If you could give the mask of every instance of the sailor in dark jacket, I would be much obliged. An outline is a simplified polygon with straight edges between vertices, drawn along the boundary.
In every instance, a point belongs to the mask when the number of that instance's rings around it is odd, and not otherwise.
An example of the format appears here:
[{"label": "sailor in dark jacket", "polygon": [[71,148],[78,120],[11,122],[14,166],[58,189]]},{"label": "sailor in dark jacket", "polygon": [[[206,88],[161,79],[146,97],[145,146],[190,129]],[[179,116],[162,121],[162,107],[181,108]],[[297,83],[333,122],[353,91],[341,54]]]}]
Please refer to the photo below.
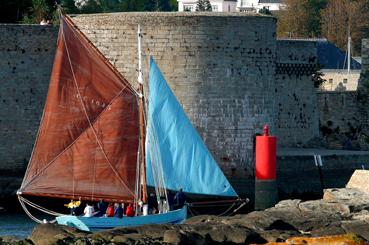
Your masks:
[{"label": "sailor in dark jacket", "polygon": [[174,198],[174,207],[175,209],[179,209],[183,207],[185,203],[186,199],[185,195],[182,190],[182,187],[176,194]]},{"label": "sailor in dark jacket", "polygon": [[123,209],[121,204],[117,203],[115,203],[114,206],[114,217],[121,218],[123,217]]}]

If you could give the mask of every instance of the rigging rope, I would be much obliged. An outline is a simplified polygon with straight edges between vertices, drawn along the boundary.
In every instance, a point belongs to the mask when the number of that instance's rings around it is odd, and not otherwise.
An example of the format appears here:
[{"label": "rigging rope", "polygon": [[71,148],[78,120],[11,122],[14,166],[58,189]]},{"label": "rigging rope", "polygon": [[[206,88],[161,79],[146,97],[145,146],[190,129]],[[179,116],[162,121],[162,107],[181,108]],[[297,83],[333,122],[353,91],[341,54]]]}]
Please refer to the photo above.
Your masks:
[{"label": "rigging rope", "polygon": [[[36,208],[39,207],[38,205],[34,204],[26,199],[20,196],[18,196],[18,199],[22,207],[25,212],[31,219],[37,223],[41,223],[39,224],[45,223],[45,221],[43,221],[37,218],[30,213],[30,212],[27,208],[25,204],[26,203],[32,207],[41,211],[48,210],[43,208],[44,210],[43,210]],[[49,223],[54,223],[56,222],[55,218],[54,220],[48,221],[46,222]],[[57,212],[49,211],[55,213]],[[60,215],[62,215],[61,213]]]},{"label": "rigging rope", "polygon": [[23,202],[34,208],[47,214],[55,216],[59,216],[66,215],[66,214],[59,213],[45,208],[34,203],[24,198],[24,197],[19,196],[17,197],[23,201],[21,202]]},{"label": "rigging rope", "polygon": [[[241,200],[238,199],[230,204],[219,204],[213,205],[209,204],[212,202],[206,202],[205,201],[206,205],[202,205],[198,203],[196,204],[188,203],[187,206],[190,213],[193,216],[199,215],[199,212],[196,212],[195,209],[196,206],[200,208],[213,207],[222,207],[230,205],[230,207],[226,210],[220,214],[216,215],[217,216],[228,216],[232,215],[249,202],[249,199]],[[239,203],[238,207],[236,207],[237,203]],[[229,211],[234,210],[231,212]]]}]

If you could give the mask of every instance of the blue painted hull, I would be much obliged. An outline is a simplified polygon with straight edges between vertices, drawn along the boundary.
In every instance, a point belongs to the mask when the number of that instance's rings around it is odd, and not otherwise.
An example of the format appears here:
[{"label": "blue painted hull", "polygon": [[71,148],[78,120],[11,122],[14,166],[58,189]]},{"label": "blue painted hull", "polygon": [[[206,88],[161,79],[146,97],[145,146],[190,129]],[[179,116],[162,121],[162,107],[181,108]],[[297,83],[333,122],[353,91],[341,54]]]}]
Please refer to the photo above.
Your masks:
[{"label": "blue painted hull", "polygon": [[187,208],[185,205],[182,209],[171,211],[167,213],[143,216],[128,217],[124,216],[123,218],[107,217],[92,217],[74,216],[68,215],[60,216],[56,218],[58,224],[65,225],[86,231],[93,231],[107,229],[111,229],[119,227],[139,226],[143,225],[152,224],[178,224],[183,222],[187,217]]}]

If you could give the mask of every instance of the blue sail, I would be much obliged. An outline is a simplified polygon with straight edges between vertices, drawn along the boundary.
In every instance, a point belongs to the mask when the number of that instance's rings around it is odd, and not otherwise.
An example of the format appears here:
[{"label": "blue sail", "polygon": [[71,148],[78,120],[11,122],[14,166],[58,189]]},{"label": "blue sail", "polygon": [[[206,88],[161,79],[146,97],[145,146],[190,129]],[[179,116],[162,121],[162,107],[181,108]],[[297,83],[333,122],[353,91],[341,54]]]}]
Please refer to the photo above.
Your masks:
[{"label": "blue sail", "polygon": [[[199,194],[225,196],[238,196],[215,161],[199,135],[192,125],[164,78],[153,59],[151,57],[150,62],[149,85],[148,116],[146,142],[146,168],[147,184],[152,187],[159,177],[163,180],[165,188],[173,190],[178,190],[182,188],[184,192]],[[156,170],[161,167],[160,171]],[[158,172],[162,174],[157,175]]]}]

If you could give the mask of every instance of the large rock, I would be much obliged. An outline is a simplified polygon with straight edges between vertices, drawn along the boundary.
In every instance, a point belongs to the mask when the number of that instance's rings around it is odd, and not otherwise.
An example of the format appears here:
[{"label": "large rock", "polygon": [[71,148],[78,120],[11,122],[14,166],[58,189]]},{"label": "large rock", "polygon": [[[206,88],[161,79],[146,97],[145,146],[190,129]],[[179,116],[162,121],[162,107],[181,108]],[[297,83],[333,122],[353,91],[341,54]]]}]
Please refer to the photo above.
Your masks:
[{"label": "large rock", "polygon": [[88,233],[80,231],[76,229],[70,227],[58,225],[56,224],[41,224],[37,226],[36,226],[32,232],[30,239],[34,244],[39,245],[47,245],[54,244],[61,240],[67,239],[72,240],[76,238],[81,238],[85,237]]},{"label": "large rock", "polygon": [[338,203],[342,205],[347,205],[351,213],[355,213],[369,208],[369,193],[363,191],[355,188],[343,188],[339,189],[325,189],[323,197],[323,201],[330,203]]},{"label": "large rock", "polygon": [[342,227],[345,231],[345,232],[354,234],[358,235],[368,241],[369,241],[369,223],[366,222],[361,220],[357,220],[355,221],[346,221],[342,222]]},{"label": "large rock", "polygon": [[346,186],[348,188],[355,188],[367,193],[369,193],[369,181],[368,183],[369,175],[369,170],[355,170]]}]

